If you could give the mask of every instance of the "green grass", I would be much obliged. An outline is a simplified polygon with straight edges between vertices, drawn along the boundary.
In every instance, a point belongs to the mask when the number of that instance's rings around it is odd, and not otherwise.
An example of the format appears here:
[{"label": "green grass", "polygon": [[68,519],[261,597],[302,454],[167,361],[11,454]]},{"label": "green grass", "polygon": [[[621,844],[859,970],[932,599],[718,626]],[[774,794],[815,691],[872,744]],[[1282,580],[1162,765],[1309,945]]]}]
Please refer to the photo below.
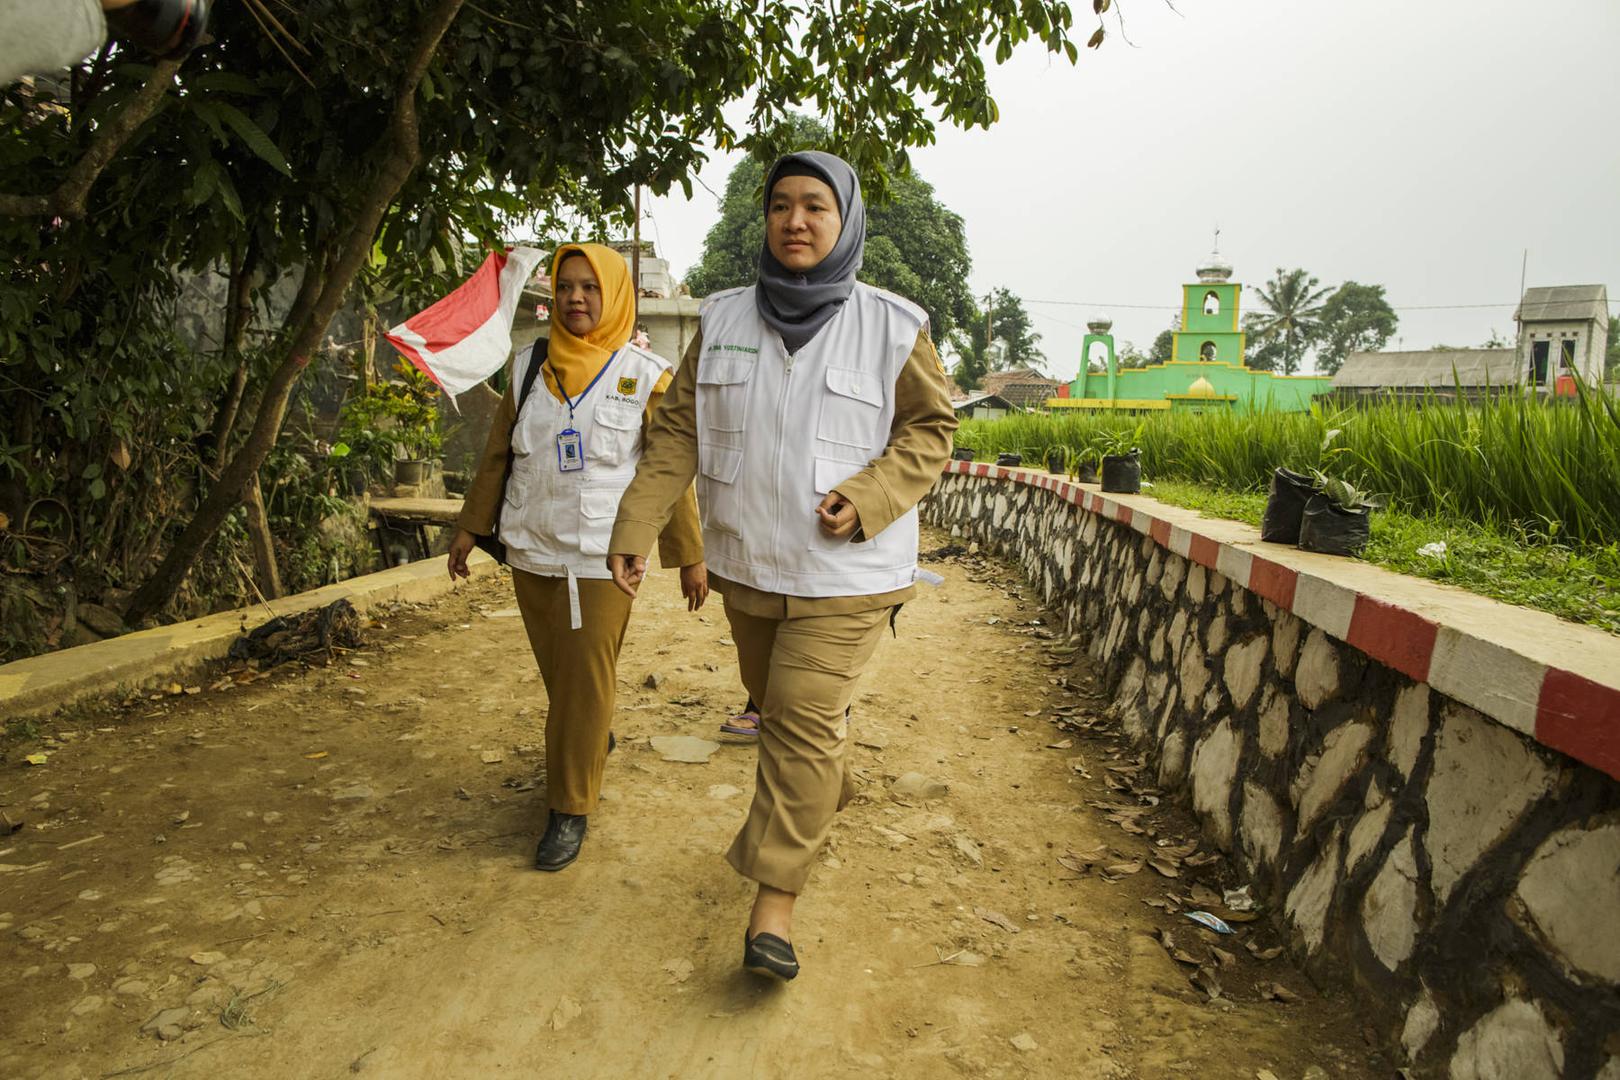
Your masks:
[{"label": "green grass", "polygon": [[1284,466],[1304,472],[1317,467],[1382,497],[1393,508],[1411,515],[1477,523],[1504,535],[1567,543],[1582,551],[1620,543],[1620,399],[1612,392],[1583,387],[1577,399],[1548,403],[1522,393],[1503,393],[1482,404],[1388,401],[1363,408],[1292,413],[1232,409],[1206,413],[1168,412],[1146,417],[1099,414],[1024,414],[993,421],[966,421],[957,431],[956,446],[973,448],[983,461],[1000,452],[1016,452],[1038,465],[1054,447],[1075,453],[1094,448],[1108,433],[1135,431],[1146,478],[1188,480],[1235,491],[1265,492],[1273,467]]},{"label": "green grass", "polygon": [[[1446,583],[1501,601],[1544,611],[1620,635],[1620,543],[1598,548],[1577,549],[1528,534],[1442,517],[1417,517],[1398,511],[1377,511],[1371,518],[1371,541],[1362,558],[1395,571]],[[1159,480],[1146,493],[1167,503],[1199,511],[1207,516],[1243,521],[1258,527],[1266,500],[1265,494],[1224,489],[1185,481]],[[1422,547],[1444,542],[1444,556],[1420,554]]]}]

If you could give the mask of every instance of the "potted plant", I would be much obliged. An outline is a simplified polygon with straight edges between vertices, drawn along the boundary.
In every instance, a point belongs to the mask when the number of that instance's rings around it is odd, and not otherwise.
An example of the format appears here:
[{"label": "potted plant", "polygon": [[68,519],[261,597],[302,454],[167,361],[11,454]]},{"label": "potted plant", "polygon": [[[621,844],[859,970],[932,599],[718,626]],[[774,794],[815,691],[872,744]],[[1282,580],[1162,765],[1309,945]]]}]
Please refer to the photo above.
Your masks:
[{"label": "potted plant", "polygon": [[1080,483],[1097,483],[1099,478],[1098,473],[1100,454],[1094,445],[1086,445],[1075,452],[1070,461],[1070,475]]},{"label": "potted plant", "polygon": [[1046,471],[1055,474],[1064,474],[1067,470],[1069,452],[1066,447],[1060,444],[1053,444],[1046,447],[1042,456],[1045,464]]},{"label": "potted plant", "polygon": [[1300,549],[1319,553],[1354,556],[1364,549],[1370,537],[1370,512],[1378,506],[1377,500],[1345,480],[1329,477],[1318,470],[1314,472],[1317,490],[1303,508],[1298,544]]},{"label": "potted plant", "polygon": [[969,447],[958,446],[953,449],[952,454],[952,460],[969,462],[973,461],[976,455],[976,450]]},{"label": "potted plant", "polygon": [[1135,429],[1106,432],[1099,436],[1096,447],[1101,457],[1101,488],[1102,492],[1133,494],[1141,491],[1141,470],[1140,451],[1136,445],[1145,427],[1139,424]]},{"label": "potted plant", "polygon": [[350,449],[350,459],[364,461],[372,478],[388,477],[399,484],[420,484],[426,479],[432,457],[436,456],[442,444],[437,406],[438,388],[430,378],[402,360],[396,367],[397,381],[378,382],[344,404],[341,416],[339,437]]},{"label": "potted plant", "polygon": [[[1315,476],[1279,466],[1274,469],[1267,502],[1261,525],[1261,541],[1298,545],[1300,539],[1300,531],[1305,507],[1314,494],[1321,490]],[[1326,432],[1320,447],[1323,458],[1327,459],[1346,448],[1330,448],[1342,429],[1334,428]]]}]

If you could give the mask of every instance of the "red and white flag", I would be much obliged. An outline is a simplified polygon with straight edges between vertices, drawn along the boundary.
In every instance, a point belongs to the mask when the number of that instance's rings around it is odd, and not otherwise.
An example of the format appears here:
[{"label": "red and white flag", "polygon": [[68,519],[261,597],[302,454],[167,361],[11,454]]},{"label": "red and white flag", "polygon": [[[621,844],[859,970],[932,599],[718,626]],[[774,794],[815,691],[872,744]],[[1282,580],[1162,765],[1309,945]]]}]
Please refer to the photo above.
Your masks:
[{"label": "red and white flag", "polygon": [[465,283],[420,313],[409,318],[383,336],[452,399],[501,369],[512,349],[510,335],[514,316],[523,290],[543,258],[543,252],[529,247],[515,247],[491,254]]}]

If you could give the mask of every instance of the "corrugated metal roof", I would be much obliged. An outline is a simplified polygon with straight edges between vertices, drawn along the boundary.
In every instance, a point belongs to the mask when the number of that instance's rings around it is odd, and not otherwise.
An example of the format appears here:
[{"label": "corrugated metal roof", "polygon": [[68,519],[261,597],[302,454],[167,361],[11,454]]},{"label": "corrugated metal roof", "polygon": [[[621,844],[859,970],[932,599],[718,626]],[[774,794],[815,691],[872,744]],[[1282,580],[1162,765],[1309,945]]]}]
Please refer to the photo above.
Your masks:
[{"label": "corrugated metal roof", "polygon": [[999,394],[992,392],[982,392],[962,399],[953,400],[951,403],[954,410],[959,412],[979,404],[994,403],[999,403],[999,407],[1014,410],[1018,408]]},{"label": "corrugated metal roof", "polygon": [[1595,319],[1606,324],[1609,316],[1605,285],[1597,284],[1529,288],[1525,293],[1515,317],[1522,322],[1565,321]]},{"label": "corrugated metal roof", "polygon": [[1417,387],[1430,386],[1441,389],[1459,384],[1465,387],[1502,386],[1521,382],[1516,349],[1459,349],[1388,352],[1351,352],[1332,379],[1334,389],[1354,389],[1384,387]]}]

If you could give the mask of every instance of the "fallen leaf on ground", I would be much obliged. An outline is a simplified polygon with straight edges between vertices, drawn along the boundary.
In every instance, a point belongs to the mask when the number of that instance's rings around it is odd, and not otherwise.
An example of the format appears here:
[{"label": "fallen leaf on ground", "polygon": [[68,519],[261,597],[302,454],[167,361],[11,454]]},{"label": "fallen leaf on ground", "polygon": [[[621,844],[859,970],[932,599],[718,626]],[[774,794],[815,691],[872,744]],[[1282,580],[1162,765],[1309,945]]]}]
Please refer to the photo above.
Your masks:
[{"label": "fallen leaf on ground", "polygon": [[1257,959],[1263,961],[1269,961],[1281,955],[1283,951],[1281,946],[1261,949],[1255,940],[1250,940],[1245,947]]},{"label": "fallen leaf on ground", "polygon": [[975,907],[974,912],[977,917],[1012,934],[1020,933],[1020,928],[1004,915],[996,911],[980,907]]},{"label": "fallen leaf on ground", "polygon": [[1169,931],[1160,930],[1159,941],[1173,960],[1179,963],[1197,968],[1201,962],[1178,945]]},{"label": "fallen leaf on ground", "polygon": [[482,763],[489,764],[500,763],[504,761],[504,753],[500,750],[494,749],[480,751],[480,759]]},{"label": "fallen leaf on ground", "polygon": [[1299,995],[1281,984],[1274,982],[1261,987],[1261,997],[1285,1004],[1296,1003],[1301,1000]]},{"label": "fallen leaf on ground", "polygon": [[687,958],[678,958],[664,963],[662,967],[670,976],[671,984],[685,983],[694,971],[694,964]]},{"label": "fallen leaf on ground", "polygon": [[1048,749],[1062,750],[1071,748],[1074,744],[1073,738],[1065,738],[1055,742],[1046,744]]},{"label": "fallen leaf on ground", "polygon": [[1148,865],[1157,872],[1167,878],[1179,878],[1179,872],[1176,867],[1167,860],[1159,858],[1148,859]]},{"label": "fallen leaf on ground", "polygon": [[1103,868],[1104,872],[1118,877],[1136,874],[1142,870],[1144,865],[1142,860],[1138,859],[1125,862],[1114,863]]},{"label": "fallen leaf on ground", "polygon": [[23,760],[29,765],[34,766],[41,766],[47,763],[48,759],[48,755],[41,752],[36,752],[25,756]]},{"label": "fallen leaf on ground", "polygon": [[324,751],[307,753],[303,755],[306,759],[313,760],[317,760],[325,758],[328,756],[328,752]]},{"label": "fallen leaf on ground", "polygon": [[565,996],[560,999],[552,1013],[550,1019],[550,1027],[555,1031],[560,1031],[582,1014],[582,1006],[572,998]]}]

